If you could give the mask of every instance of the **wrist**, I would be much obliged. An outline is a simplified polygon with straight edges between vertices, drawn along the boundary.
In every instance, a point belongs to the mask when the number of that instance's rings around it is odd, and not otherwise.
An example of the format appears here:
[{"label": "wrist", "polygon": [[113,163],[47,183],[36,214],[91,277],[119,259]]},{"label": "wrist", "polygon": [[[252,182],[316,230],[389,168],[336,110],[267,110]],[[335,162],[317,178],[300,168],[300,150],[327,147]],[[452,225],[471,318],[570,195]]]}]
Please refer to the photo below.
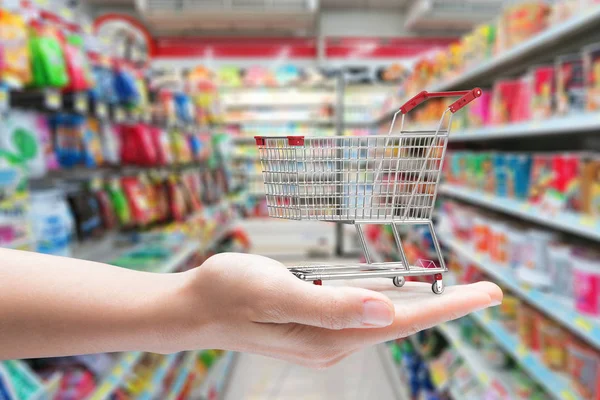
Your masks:
[{"label": "wrist", "polygon": [[194,350],[208,347],[207,341],[206,328],[209,322],[208,314],[206,308],[206,303],[202,298],[202,294],[196,286],[194,275],[196,271],[192,270],[182,273],[154,275],[160,282],[152,296],[152,300],[148,302],[150,314],[147,318],[151,324],[151,330],[155,333],[153,341],[148,351],[159,353],[171,353],[188,350]]}]

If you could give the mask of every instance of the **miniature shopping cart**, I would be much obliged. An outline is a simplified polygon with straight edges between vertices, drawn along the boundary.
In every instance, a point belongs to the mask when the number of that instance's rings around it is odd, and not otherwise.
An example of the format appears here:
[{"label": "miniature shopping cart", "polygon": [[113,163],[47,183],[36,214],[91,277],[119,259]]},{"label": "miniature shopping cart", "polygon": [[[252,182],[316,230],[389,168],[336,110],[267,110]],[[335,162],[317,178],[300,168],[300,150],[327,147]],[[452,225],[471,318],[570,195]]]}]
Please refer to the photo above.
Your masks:
[{"label": "miniature shopping cart", "polygon": [[[320,284],[322,280],[376,277],[392,278],[395,286],[404,286],[406,276],[434,275],[435,279],[432,285],[433,293],[443,293],[442,273],[447,271],[432,222],[432,214],[453,114],[470,102],[481,95],[481,90],[477,88],[469,91],[443,92],[430,93],[423,91],[411,99],[395,113],[387,136],[331,137],[309,137],[297,136],[277,137],[255,136],[263,172],[269,216],[284,219],[354,223],[363,248],[366,264],[297,266],[288,268],[298,278]],[[435,131],[404,131],[405,114],[429,98],[461,96],[445,110]],[[438,259],[438,264],[430,260],[420,260],[412,265],[407,258],[398,229],[398,225],[424,225],[428,227]],[[399,253],[399,262],[373,262],[362,227],[370,224],[390,225]],[[391,135],[398,114],[402,114],[400,134]]]}]

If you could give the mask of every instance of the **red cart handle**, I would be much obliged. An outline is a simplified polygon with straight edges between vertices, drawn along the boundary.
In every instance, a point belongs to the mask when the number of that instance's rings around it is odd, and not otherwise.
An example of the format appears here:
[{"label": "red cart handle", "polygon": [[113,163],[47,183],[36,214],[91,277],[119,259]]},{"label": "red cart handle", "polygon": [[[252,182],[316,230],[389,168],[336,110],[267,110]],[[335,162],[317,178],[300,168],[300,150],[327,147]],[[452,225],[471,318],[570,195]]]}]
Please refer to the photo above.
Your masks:
[{"label": "red cart handle", "polygon": [[451,104],[449,108],[453,114],[475,99],[481,96],[482,92],[481,88],[476,88],[466,91],[429,92],[425,91],[424,90],[406,102],[400,109],[401,114],[406,114],[423,102],[430,98],[451,97],[455,97],[462,96],[458,100]]}]

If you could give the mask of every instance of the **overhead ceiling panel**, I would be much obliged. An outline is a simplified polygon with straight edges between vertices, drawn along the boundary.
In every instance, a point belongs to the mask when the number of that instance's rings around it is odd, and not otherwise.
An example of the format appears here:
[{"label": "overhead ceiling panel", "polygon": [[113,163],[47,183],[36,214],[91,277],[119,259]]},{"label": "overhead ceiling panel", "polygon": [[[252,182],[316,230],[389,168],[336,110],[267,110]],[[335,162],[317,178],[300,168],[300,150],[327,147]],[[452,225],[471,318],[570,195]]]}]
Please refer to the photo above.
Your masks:
[{"label": "overhead ceiling panel", "polygon": [[147,0],[138,2],[138,10],[142,18],[154,32],[163,33],[173,29],[181,30],[190,27],[197,33],[210,33],[232,30],[237,32],[244,31],[252,32],[270,30],[282,33],[294,34],[313,30],[318,12],[315,0]]},{"label": "overhead ceiling panel", "polygon": [[503,0],[416,0],[410,7],[407,14],[405,25],[405,29],[417,32],[422,31],[464,31],[468,30],[484,21],[489,21],[499,14],[502,8]]}]

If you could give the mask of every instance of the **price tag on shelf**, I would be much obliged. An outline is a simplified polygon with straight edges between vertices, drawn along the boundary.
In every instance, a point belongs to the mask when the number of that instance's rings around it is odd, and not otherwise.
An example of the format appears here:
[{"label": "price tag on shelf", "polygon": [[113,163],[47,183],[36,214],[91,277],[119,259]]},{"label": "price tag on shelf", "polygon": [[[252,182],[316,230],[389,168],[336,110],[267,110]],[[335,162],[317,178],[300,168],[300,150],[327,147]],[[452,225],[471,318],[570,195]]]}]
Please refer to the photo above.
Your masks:
[{"label": "price tag on shelf", "polygon": [[126,118],[126,116],[125,112],[122,108],[118,107],[120,108],[116,108],[115,113],[115,121],[119,123],[120,122],[124,122]]},{"label": "price tag on shelf", "polygon": [[57,89],[46,89],[45,94],[45,106],[50,109],[55,110],[60,109],[62,106],[62,96],[59,90]]},{"label": "price tag on shelf", "polygon": [[106,103],[100,102],[96,104],[96,116],[101,119],[105,119],[107,117],[108,113],[108,105],[107,107]]},{"label": "price tag on shelf", "polygon": [[490,382],[490,378],[488,374],[484,372],[479,372],[478,374],[478,378],[481,383],[486,386],[488,386]]},{"label": "price tag on shelf", "polygon": [[529,349],[522,344],[520,343],[517,347],[516,351],[517,355],[518,358],[522,359],[526,357],[530,352]]},{"label": "price tag on shelf", "polygon": [[8,110],[10,107],[10,93],[7,87],[0,87],[0,112],[4,112]]},{"label": "price tag on shelf", "polygon": [[125,370],[124,371],[123,365],[119,364],[113,369],[112,374],[113,376],[118,377],[122,376],[123,375]]},{"label": "price tag on shelf", "polygon": [[92,400],[97,400],[107,398],[112,390],[111,385],[108,383],[103,383],[102,385],[98,387],[94,393],[90,398]]},{"label": "price tag on shelf", "polygon": [[576,316],[578,317],[575,317],[574,323],[576,327],[580,328],[586,332],[589,333],[593,330],[593,326],[591,322],[585,318],[581,316]]},{"label": "price tag on shelf", "polygon": [[560,394],[560,397],[565,400],[576,400],[578,397],[574,395],[571,391],[566,390],[562,390]]},{"label": "price tag on shelf", "polygon": [[83,92],[79,92],[75,94],[74,105],[74,107],[77,112],[83,113],[87,113],[88,111],[88,104],[87,93]]},{"label": "price tag on shelf", "polygon": [[589,215],[585,215],[585,214],[581,216],[580,220],[580,224],[584,226],[590,227],[594,227],[595,226],[598,224],[598,220],[594,217]]}]

